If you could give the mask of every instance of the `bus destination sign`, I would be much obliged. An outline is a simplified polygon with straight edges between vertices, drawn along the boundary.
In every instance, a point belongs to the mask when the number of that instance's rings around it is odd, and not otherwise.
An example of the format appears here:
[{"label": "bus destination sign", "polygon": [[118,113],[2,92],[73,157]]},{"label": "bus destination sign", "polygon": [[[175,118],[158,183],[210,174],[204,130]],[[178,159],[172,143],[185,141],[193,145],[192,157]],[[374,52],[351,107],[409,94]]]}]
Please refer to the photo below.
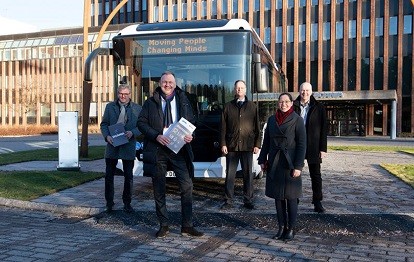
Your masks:
[{"label": "bus destination sign", "polygon": [[210,53],[223,52],[223,37],[219,36],[211,36],[207,37],[195,37],[191,38],[185,37],[171,38],[157,39],[157,38],[145,40],[138,40],[138,44],[143,47],[143,55],[172,55],[181,54]]}]

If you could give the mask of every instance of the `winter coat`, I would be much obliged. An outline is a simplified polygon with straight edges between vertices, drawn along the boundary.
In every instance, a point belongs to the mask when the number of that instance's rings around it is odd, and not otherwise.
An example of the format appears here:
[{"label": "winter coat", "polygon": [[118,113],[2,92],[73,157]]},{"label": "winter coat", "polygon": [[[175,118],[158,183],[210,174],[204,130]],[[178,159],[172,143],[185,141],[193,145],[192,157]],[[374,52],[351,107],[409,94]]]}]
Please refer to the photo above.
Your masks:
[{"label": "winter coat", "polygon": [[[141,110],[141,106],[131,101],[126,107],[126,113],[127,121],[125,124],[125,131],[131,131],[133,134],[128,143],[115,147],[109,143],[107,143],[105,153],[105,158],[118,159],[130,160],[134,160],[136,156],[136,138],[141,134],[137,127],[138,117]],[[101,132],[106,142],[107,142],[106,138],[110,134],[109,130],[109,126],[117,123],[120,112],[120,106],[118,100],[110,102],[106,105],[103,117],[100,126]]]},{"label": "winter coat", "polygon": [[237,104],[237,99],[235,99],[226,104],[222,113],[221,122],[221,138],[220,147],[227,146],[228,151],[253,151],[254,146],[260,148],[261,139],[260,136],[260,130],[257,105],[253,102],[247,100],[247,98],[240,109]]},{"label": "winter coat", "polygon": [[[157,171],[157,152],[163,146],[156,141],[157,136],[163,134],[164,125],[163,124],[163,113],[160,93],[160,87],[157,87],[152,97],[148,98],[145,102],[138,120],[138,127],[144,136],[143,159],[143,166],[144,176],[153,176]],[[195,124],[195,117],[190,103],[185,92],[178,87],[175,87],[175,99],[177,99],[177,111],[179,115],[177,121],[182,117]],[[194,170],[193,161],[194,157],[190,143],[186,143],[179,153],[184,152],[188,170],[189,169],[190,177],[194,177]]]},{"label": "winter coat", "polygon": [[295,199],[302,196],[302,175],[293,179],[291,175],[293,169],[302,170],[304,163],[306,148],[306,137],[303,119],[293,111],[284,121],[280,126],[277,124],[275,115],[269,117],[260,154],[258,158],[258,164],[267,164],[265,195],[271,198],[278,199]]},{"label": "winter coat", "polygon": [[[310,98],[309,107],[309,111],[307,115],[306,125],[305,125],[307,137],[307,147],[306,158],[308,163],[311,164],[321,163],[320,151],[327,152],[327,120],[326,111],[324,105],[318,102],[312,95]],[[300,95],[294,102],[294,110],[300,115],[301,111],[300,104]]]}]

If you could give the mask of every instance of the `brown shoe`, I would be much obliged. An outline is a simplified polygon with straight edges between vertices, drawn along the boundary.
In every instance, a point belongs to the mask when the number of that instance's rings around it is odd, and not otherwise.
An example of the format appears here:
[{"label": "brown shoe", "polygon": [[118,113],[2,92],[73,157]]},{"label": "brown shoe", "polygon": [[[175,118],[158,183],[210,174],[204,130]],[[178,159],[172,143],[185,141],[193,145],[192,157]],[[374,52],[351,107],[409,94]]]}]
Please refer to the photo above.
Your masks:
[{"label": "brown shoe", "polygon": [[156,234],[157,239],[158,238],[162,238],[166,237],[169,233],[169,227],[167,226],[161,226],[159,230]]},{"label": "brown shoe", "polygon": [[189,236],[200,237],[204,235],[204,233],[198,231],[193,227],[182,227],[181,231],[181,235],[184,236]]}]

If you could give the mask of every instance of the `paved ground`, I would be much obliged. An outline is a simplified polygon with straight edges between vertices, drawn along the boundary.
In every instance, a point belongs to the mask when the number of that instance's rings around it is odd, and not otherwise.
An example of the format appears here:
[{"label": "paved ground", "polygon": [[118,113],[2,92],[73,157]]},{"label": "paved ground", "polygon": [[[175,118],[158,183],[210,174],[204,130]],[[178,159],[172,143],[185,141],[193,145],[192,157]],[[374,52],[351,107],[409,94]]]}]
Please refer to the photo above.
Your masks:
[{"label": "paved ground", "polygon": [[[237,183],[238,206],[225,212],[218,209],[221,202],[223,179],[196,179],[194,183],[194,203],[195,225],[205,233],[204,237],[196,239],[179,236],[180,204],[175,181],[170,179],[167,202],[173,229],[170,236],[161,240],[153,238],[158,227],[155,215],[150,180],[144,177],[136,177],[133,203],[136,213],[130,214],[123,213],[121,197],[122,177],[116,177],[116,211],[110,215],[104,213],[103,180],[99,180],[28,202],[4,199],[0,199],[0,254],[0,261],[42,261],[46,260],[65,261],[217,261],[342,261],[346,260],[365,261],[414,261],[414,190],[382,169],[380,163],[414,163],[414,157],[403,153],[348,152],[332,151],[324,161],[323,172],[326,214],[313,214],[309,197],[311,193],[307,169],[304,170],[304,196],[301,200],[297,233],[294,241],[284,242],[271,239],[275,232],[276,225],[273,201],[265,197],[263,191],[265,179],[255,180],[256,196],[256,209],[248,212],[241,207],[241,180]],[[21,169],[27,169],[55,170],[57,163],[41,162],[20,164]],[[104,171],[104,162],[100,160],[81,164],[81,171]],[[383,141],[372,142],[367,139],[354,141],[331,138],[328,143],[378,143]],[[403,140],[402,145],[414,145],[414,140]],[[0,170],[13,167],[0,166]]]}]

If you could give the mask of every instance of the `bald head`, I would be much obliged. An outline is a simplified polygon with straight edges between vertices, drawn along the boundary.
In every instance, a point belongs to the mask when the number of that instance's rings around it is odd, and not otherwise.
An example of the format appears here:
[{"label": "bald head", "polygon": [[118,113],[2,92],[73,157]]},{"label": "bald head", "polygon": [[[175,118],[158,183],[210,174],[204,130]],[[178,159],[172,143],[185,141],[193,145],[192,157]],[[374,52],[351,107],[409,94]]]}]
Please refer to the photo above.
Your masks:
[{"label": "bald head", "polygon": [[311,94],[312,96],[312,85],[310,83],[306,82],[305,82],[301,84],[300,87],[299,93],[301,98],[301,102],[304,103],[308,102],[310,99]]}]

